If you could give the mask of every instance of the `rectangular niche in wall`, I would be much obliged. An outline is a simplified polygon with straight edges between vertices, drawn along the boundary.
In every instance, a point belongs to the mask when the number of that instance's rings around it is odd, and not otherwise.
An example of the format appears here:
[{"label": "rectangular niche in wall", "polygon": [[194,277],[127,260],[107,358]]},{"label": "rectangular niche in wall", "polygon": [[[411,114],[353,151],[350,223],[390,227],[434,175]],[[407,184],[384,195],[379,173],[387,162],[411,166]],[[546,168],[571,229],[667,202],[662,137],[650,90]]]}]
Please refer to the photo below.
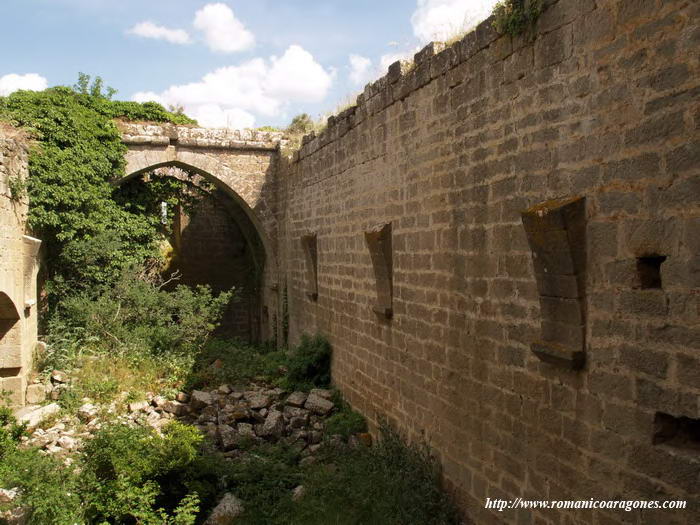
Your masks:
[{"label": "rectangular niche in wall", "polygon": [[531,250],[541,309],[541,338],[531,344],[532,351],[543,361],[573,369],[582,368],[585,360],[585,282],[586,244],[585,199],[580,197],[545,201],[522,212],[522,220]]},{"label": "rectangular niche in wall", "polygon": [[393,268],[392,245],[392,227],[390,222],[376,227],[370,230],[365,232],[365,239],[370,253],[375,281],[377,298],[372,310],[378,315],[389,320],[393,314]]},{"label": "rectangular niche in wall", "polygon": [[306,293],[307,297],[313,301],[318,300],[318,262],[317,239],[316,233],[313,233],[302,236],[301,241],[305,256],[307,280],[307,289]]}]

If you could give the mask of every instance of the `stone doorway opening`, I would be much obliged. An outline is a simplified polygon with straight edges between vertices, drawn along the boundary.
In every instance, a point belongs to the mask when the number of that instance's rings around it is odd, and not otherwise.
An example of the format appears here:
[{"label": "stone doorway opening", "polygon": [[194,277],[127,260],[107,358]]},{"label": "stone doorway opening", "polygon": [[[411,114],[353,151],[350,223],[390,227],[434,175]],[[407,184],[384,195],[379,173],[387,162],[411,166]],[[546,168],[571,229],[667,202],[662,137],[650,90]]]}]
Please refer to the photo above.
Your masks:
[{"label": "stone doorway opening", "polygon": [[177,202],[157,202],[155,208],[160,217],[164,239],[160,250],[166,261],[162,276],[169,281],[166,287],[208,285],[215,294],[233,289],[235,293],[224,314],[217,335],[253,343],[262,341],[262,280],[266,256],[261,236],[239,202],[214,183],[215,178],[181,165],[165,165],[146,170],[122,182],[118,190],[123,198],[141,195],[148,190],[148,185],[162,183],[166,178],[182,183],[183,192]]}]

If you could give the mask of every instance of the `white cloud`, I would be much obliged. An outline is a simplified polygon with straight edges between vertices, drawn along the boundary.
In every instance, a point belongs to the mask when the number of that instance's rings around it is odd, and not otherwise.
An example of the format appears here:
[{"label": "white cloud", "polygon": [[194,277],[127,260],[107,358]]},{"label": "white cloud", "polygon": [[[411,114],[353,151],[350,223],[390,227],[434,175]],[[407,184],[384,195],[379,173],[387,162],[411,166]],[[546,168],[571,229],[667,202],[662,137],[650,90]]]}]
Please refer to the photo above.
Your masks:
[{"label": "white cloud", "polygon": [[254,127],[255,121],[255,116],[248,112],[239,108],[226,109],[217,104],[206,104],[198,108],[190,115],[198,121],[199,125],[206,127],[244,129]]},{"label": "white cloud", "polygon": [[127,31],[128,34],[132,34],[140,37],[166,41],[175,44],[187,44],[191,42],[190,36],[185,30],[179,29],[172,29],[162,26],[157,25],[149,21],[145,21],[137,24]]},{"label": "white cloud", "polygon": [[198,82],[172,86],[162,93],[144,92],[136,93],[131,99],[141,102],[152,100],[164,105],[175,104],[183,105],[187,114],[195,118],[204,126],[241,128],[254,126],[255,114],[269,117],[279,116],[290,103],[319,102],[325,97],[333,81],[333,74],[316,62],[312,55],[299,46],[291,45],[281,57],[255,58],[236,66],[222,67],[206,75]]},{"label": "white cloud", "polygon": [[328,72],[319,64],[315,60],[311,54],[298,45],[290,45],[282,57],[271,57],[272,65],[269,69],[267,77],[267,91],[273,96],[280,99],[289,99],[299,102],[319,102],[324,98],[333,81],[334,71]]},{"label": "white cloud", "polygon": [[439,41],[447,40],[460,32],[470,29],[489,16],[497,0],[418,0],[417,7],[411,18],[414,34],[421,42],[426,43],[434,40]]},{"label": "white cloud", "polygon": [[31,73],[22,75],[14,74],[8,74],[0,77],[0,96],[6,96],[16,91],[21,90],[42,91],[47,88],[48,84],[47,79],[35,73]]},{"label": "white cloud", "polygon": [[196,13],[194,21],[195,28],[203,32],[207,44],[211,50],[226,53],[231,53],[244,50],[254,46],[254,36],[235,16],[233,11],[226,5],[222,3],[215,3],[206,5]]},{"label": "white cloud", "polygon": [[349,55],[350,69],[350,80],[357,85],[362,85],[371,79],[372,75],[372,61],[368,58],[354,54]]}]

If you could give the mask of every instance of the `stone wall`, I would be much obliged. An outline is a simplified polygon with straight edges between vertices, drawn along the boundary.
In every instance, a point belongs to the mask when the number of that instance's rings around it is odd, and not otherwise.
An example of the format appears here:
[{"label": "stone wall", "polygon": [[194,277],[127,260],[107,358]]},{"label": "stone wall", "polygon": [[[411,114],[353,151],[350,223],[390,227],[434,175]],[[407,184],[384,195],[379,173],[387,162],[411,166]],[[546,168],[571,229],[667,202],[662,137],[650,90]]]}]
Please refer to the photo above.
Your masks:
[{"label": "stone wall", "polygon": [[[700,169],[698,160],[700,3],[677,0],[562,0],[549,3],[531,37],[497,37],[488,21],[449,48],[431,44],[416,55],[414,65],[393,64],[387,75],[367,87],[356,105],[331,118],[321,136],[306,137],[302,149],[280,167],[277,223],[282,285],[288,287],[291,338],[296,341],[302,332],[325,332],[334,346],[333,377],[349,401],[376,424],[384,416],[412,439],[427,440],[438,455],[447,482],[474,523],[695,523],[700,522],[698,441],[689,430],[700,416]],[[688,500],[689,511],[496,511],[484,509],[485,498]]]},{"label": "stone wall", "polygon": [[[26,180],[28,165],[27,146],[17,132],[0,124],[0,389],[8,392],[11,405],[19,406],[24,404],[27,385],[27,377],[31,370],[33,355],[37,340],[36,282],[38,269],[37,258],[41,241],[26,235],[27,198],[22,193],[19,182]],[[11,188],[15,189],[15,195],[12,194]]]},{"label": "stone wall", "polygon": [[217,333],[221,336],[238,338],[255,343],[260,340],[260,317],[261,313],[259,292],[260,284],[253,251],[241,229],[232,217],[229,208],[236,205],[223,193],[215,190],[213,193],[203,196],[189,217],[183,209],[176,226],[175,259],[168,270],[180,270],[181,278],[174,283],[191,286],[208,285],[215,294],[233,289],[237,292],[226,308]]}]

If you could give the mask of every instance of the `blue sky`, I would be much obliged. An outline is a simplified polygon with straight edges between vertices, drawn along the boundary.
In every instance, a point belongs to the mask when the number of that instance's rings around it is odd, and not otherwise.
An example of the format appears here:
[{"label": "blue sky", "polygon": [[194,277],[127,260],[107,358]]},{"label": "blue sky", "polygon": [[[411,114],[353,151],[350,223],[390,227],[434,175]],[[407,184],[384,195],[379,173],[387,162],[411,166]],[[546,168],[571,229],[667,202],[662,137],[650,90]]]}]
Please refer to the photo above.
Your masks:
[{"label": "blue sky", "polygon": [[106,83],[118,90],[117,99],[154,100],[167,104],[180,104],[204,125],[239,127],[287,124],[296,113],[307,112],[316,117],[330,112],[362,90],[365,83],[383,74],[388,64],[401,57],[411,55],[424,44],[472,25],[486,16],[495,0],[88,0],[4,0],[3,5],[3,30],[0,34],[0,96],[18,89],[39,89],[55,85],[73,85],[79,72],[102,76]]}]

